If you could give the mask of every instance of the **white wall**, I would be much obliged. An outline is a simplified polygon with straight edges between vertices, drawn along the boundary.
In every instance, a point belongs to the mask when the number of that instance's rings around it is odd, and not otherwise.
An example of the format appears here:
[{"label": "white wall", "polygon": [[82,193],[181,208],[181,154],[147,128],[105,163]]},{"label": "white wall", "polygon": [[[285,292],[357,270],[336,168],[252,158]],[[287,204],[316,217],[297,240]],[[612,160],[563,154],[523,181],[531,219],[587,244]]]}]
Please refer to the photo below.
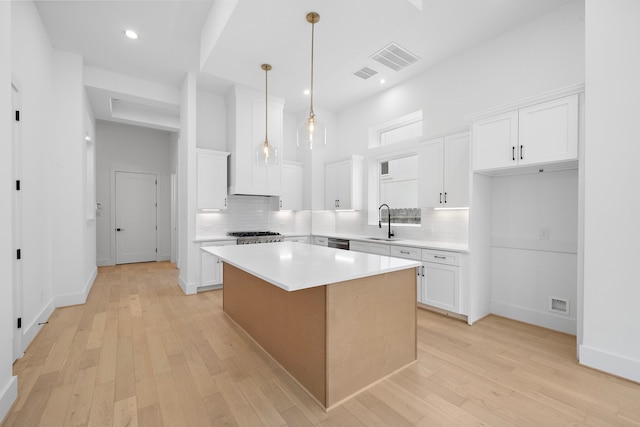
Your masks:
[{"label": "white wall", "polygon": [[[424,127],[423,134],[425,138],[469,125],[469,115],[544,92],[584,81],[584,2],[577,0],[445,62],[410,80],[342,111],[338,115],[338,136],[329,142],[338,146],[331,149],[331,158],[339,158],[351,154],[367,155],[369,128],[419,110],[423,109]],[[397,228],[400,235],[406,238],[464,241],[468,240],[468,213],[438,212],[423,209],[423,225],[421,229]],[[377,228],[367,225],[367,216],[365,212],[355,219],[353,214],[337,214],[335,228],[342,232],[355,232],[374,233]],[[368,202],[365,190],[365,207]],[[314,185],[314,196],[318,189]]]},{"label": "white wall", "polygon": [[[14,249],[11,238],[13,227],[12,213],[13,205],[12,201],[13,195],[12,186],[1,185],[0,193],[0,279],[4,285],[0,287],[0,421],[1,423],[17,396],[17,377],[12,376],[12,364],[13,360],[12,343],[14,319],[13,308],[13,269]],[[11,142],[12,138],[11,87],[11,69],[12,65],[11,50],[11,35],[12,27],[11,16],[12,2],[0,2],[0,140],[4,141],[0,146],[0,182],[9,183],[13,178],[13,151]]]},{"label": "white wall", "polygon": [[[496,314],[576,335],[577,294],[578,170],[569,170],[492,178],[491,200],[492,264],[491,312]],[[549,297],[559,298],[568,301],[568,315],[559,314],[549,310]],[[541,238],[540,233],[545,228],[548,232],[547,239]]]},{"label": "white wall", "polygon": [[196,236],[196,171],[197,97],[196,78],[193,73],[187,73],[183,82],[180,113],[181,121],[180,138],[178,148],[179,218],[179,247],[180,269],[179,285],[186,294],[196,293],[197,283],[200,274],[199,269],[199,244],[194,243]]},{"label": "white wall", "polygon": [[640,238],[640,200],[637,189],[639,178],[637,163],[640,156],[640,146],[638,142],[637,119],[640,115],[640,57],[636,54],[640,49],[640,3],[636,0],[586,0],[587,17],[586,32],[587,49],[586,76],[585,200],[583,335],[579,350],[581,363],[640,382],[640,319],[637,257]]},{"label": "white wall", "polygon": [[[52,183],[51,193],[52,201],[52,258],[53,290],[55,305],[60,306],[80,304],[85,302],[97,273],[95,256],[87,259],[94,251],[88,252],[85,246],[89,240],[93,247],[95,242],[87,237],[92,228],[87,220],[86,203],[86,165],[85,94],[83,84],[83,64],[81,56],[73,53],[53,50],[53,96],[49,115],[53,118],[52,133],[48,139],[53,149],[49,160],[52,170],[49,179]],[[90,271],[85,276],[85,268],[88,263]]]},{"label": "white wall", "polygon": [[170,179],[171,155],[170,146],[171,132],[103,121],[98,121],[96,129],[96,197],[101,206],[97,219],[97,256],[99,265],[115,265],[114,231],[112,227],[112,198],[115,194],[113,186],[116,171],[136,172],[157,174],[158,182],[157,192],[158,211],[157,209],[158,227],[157,241],[158,247],[158,260],[169,260],[171,248],[170,212]]}]

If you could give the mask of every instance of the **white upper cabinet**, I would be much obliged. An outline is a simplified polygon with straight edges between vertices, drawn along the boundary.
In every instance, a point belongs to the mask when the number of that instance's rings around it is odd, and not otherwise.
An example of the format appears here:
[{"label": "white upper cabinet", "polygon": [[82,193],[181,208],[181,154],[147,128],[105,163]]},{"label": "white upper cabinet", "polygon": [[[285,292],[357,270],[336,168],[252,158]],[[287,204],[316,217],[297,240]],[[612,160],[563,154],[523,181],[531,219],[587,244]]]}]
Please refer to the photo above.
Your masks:
[{"label": "white upper cabinet", "polygon": [[518,110],[479,120],[473,123],[473,166],[474,170],[485,170],[516,166],[517,164],[515,148],[517,144],[518,134]]},{"label": "white upper cabinet", "polygon": [[229,194],[235,194],[277,196],[282,194],[283,125],[283,116],[284,102],[275,97],[269,97],[268,108],[268,141],[278,149],[280,161],[278,165],[266,165],[256,161],[256,148],[265,138],[265,95],[236,86],[226,95],[227,111],[227,148],[230,153],[229,168]]},{"label": "white upper cabinet", "polygon": [[303,168],[302,164],[293,162],[285,162],[282,166],[282,195],[280,196],[279,207],[282,210],[303,210]]},{"label": "white upper cabinet", "polygon": [[518,160],[520,165],[535,164],[573,159],[577,159],[578,153],[578,95],[573,95],[524,108],[519,110],[519,148],[520,156]]},{"label": "white upper cabinet", "polygon": [[428,141],[421,149],[419,157],[420,165],[420,180],[421,186],[419,203],[421,207],[469,207],[469,178],[470,173],[469,144],[469,132],[462,132]]},{"label": "white upper cabinet", "polygon": [[578,155],[579,95],[575,94],[528,106],[512,111],[476,120],[473,124],[473,171],[488,171],[519,166],[535,165],[576,160]]},{"label": "white upper cabinet", "polygon": [[326,164],[325,167],[325,210],[358,210],[362,209],[363,191],[363,157],[354,155],[350,159]]},{"label": "white upper cabinet", "polygon": [[203,149],[198,149],[196,153],[197,171],[197,209],[227,209],[227,157],[229,153]]}]

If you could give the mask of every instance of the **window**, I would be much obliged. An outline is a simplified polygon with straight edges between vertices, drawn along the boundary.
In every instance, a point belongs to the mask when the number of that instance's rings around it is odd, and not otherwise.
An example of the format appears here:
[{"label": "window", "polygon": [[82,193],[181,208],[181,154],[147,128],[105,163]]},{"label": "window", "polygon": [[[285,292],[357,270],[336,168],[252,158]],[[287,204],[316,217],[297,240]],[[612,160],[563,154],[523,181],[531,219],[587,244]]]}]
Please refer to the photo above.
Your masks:
[{"label": "window", "polygon": [[[378,181],[379,189],[379,204],[386,203],[391,209],[391,222],[396,225],[403,224],[421,224],[421,211],[418,205],[418,155],[410,155],[408,156],[380,161]],[[387,209],[381,211],[383,222],[388,222]]]},{"label": "window", "polygon": [[422,109],[415,112],[398,118],[374,127],[370,128],[369,133],[369,148],[381,147],[421,137],[423,133]]}]

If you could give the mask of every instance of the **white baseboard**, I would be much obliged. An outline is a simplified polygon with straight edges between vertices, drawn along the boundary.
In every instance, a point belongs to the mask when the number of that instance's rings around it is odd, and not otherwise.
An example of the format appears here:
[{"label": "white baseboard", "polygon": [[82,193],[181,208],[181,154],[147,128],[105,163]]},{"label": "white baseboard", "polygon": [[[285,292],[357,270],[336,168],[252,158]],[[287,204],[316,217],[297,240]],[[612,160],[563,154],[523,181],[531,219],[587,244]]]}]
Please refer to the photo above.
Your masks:
[{"label": "white baseboard", "polygon": [[185,295],[189,295],[196,294],[198,289],[197,290],[197,285],[194,283],[186,283],[183,279],[181,275],[179,278],[179,285],[185,294]]},{"label": "white baseboard", "polygon": [[579,363],[586,366],[634,381],[640,383],[640,360],[631,359],[618,355],[610,353],[591,347],[584,345],[579,345]]},{"label": "white baseboard", "polygon": [[24,328],[22,339],[22,350],[26,349],[33,340],[39,331],[43,323],[47,322],[49,318],[53,312],[55,308],[54,301],[49,299],[49,302],[44,306],[40,312],[32,322]]},{"label": "white baseboard", "polygon": [[562,332],[574,335],[577,333],[577,324],[576,319],[564,315],[541,311],[537,311],[529,308],[513,305],[499,301],[491,300],[491,313],[523,322]]},{"label": "white baseboard", "polygon": [[17,376],[13,376],[9,378],[8,382],[4,385],[0,391],[0,423],[3,422],[12,405],[16,401],[18,393],[18,380]]},{"label": "white baseboard", "polygon": [[55,307],[63,307],[75,305],[84,304],[85,303],[89,293],[97,276],[98,271],[96,267],[89,278],[85,284],[83,291],[77,293],[61,295],[56,295],[54,298],[55,303]]}]

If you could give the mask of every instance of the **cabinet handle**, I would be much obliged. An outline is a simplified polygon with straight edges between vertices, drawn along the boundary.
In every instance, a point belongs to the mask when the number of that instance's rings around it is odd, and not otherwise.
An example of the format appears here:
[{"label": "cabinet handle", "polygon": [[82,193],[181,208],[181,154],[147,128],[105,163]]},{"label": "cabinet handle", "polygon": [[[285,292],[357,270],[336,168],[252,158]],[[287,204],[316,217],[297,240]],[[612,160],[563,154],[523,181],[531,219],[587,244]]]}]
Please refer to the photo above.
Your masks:
[{"label": "cabinet handle", "polygon": [[439,203],[442,203],[442,193],[440,193]]},{"label": "cabinet handle", "polygon": [[523,157],[523,145],[520,145],[520,158],[522,161]]},{"label": "cabinet handle", "polygon": [[425,268],[423,264],[422,269],[422,276],[424,277],[425,276],[424,271]]},{"label": "cabinet handle", "polygon": [[224,206],[227,207],[227,199],[225,196],[224,201]]},{"label": "cabinet handle", "polygon": [[407,255],[411,253],[409,251],[405,251],[401,250],[400,253],[404,254],[408,254]]},{"label": "cabinet handle", "polygon": [[515,161],[515,146],[512,146],[512,160]]},{"label": "cabinet handle", "polygon": [[447,201],[447,192],[445,192],[444,195],[444,202],[446,205]]},{"label": "cabinet handle", "polygon": [[338,198],[337,203],[337,207],[340,207],[340,201]]},{"label": "cabinet handle", "polygon": [[446,256],[442,256],[434,255],[434,258],[441,259],[446,259]]},{"label": "cabinet handle", "polygon": [[279,207],[282,208],[282,200],[280,200],[279,203]]}]

